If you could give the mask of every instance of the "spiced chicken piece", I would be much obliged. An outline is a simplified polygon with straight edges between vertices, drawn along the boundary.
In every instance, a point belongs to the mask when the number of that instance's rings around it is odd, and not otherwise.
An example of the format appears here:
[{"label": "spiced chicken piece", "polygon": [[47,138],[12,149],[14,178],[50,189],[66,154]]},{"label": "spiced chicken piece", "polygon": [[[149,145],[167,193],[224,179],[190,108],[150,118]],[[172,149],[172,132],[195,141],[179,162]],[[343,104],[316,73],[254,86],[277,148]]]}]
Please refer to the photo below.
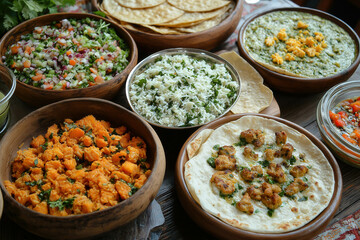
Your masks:
[{"label": "spiced chicken piece", "polygon": [[256,166],[252,166],[251,169],[251,170],[256,172],[258,175],[262,175],[263,174],[263,170],[261,166],[259,165],[254,165]]},{"label": "spiced chicken piece", "polygon": [[248,187],[246,191],[249,195],[251,199],[259,201],[261,200],[261,197],[263,193],[262,188],[258,188],[253,185],[249,186],[251,187]]},{"label": "spiced chicken piece", "polygon": [[257,172],[253,171],[252,171],[248,168],[244,168],[241,172],[240,174],[242,178],[246,181],[253,181],[257,176]]},{"label": "spiced chicken piece", "polygon": [[286,159],[291,159],[294,148],[290,143],[287,143],[283,145],[281,149],[281,156]]},{"label": "spiced chicken piece", "polygon": [[271,149],[267,149],[263,152],[263,156],[264,160],[270,161],[274,160],[275,154],[275,150]]},{"label": "spiced chicken piece", "polygon": [[291,196],[295,194],[304,190],[309,187],[303,180],[299,178],[295,178],[295,179],[290,185],[285,188],[285,193],[287,196]]},{"label": "spiced chicken piece", "polygon": [[282,183],[286,181],[286,176],[284,171],[281,165],[280,164],[270,163],[268,168],[267,173],[268,174],[272,177],[274,178],[274,180],[280,183]]},{"label": "spiced chicken piece", "polygon": [[235,184],[236,180],[234,177],[232,172],[228,170],[224,171],[218,171],[214,173],[210,181],[210,182],[215,184],[215,185],[223,195],[228,195],[232,194],[235,190]]},{"label": "spiced chicken piece", "polygon": [[265,140],[265,136],[264,135],[261,131],[261,130],[248,129],[248,130],[241,132],[240,137],[245,139],[246,142],[254,144],[255,148],[257,148],[263,145]]},{"label": "spiced chicken piece", "polygon": [[293,169],[290,170],[290,174],[295,178],[301,177],[305,175],[308,172],[308,168],[305,166],[301,165],[297,165],[291,168]]},{"label": "spiced chicken piece", "polygon": [[281,206],[282,202],[281,198],[278,194],[279,190],[281,191],[280,187],[276,185],[272,185],[267,183],[263,183],[262,187],[263,191],[261,198],[262,203],[268,208],[271,209],[275,209]]},{"label": "spiced chicken piece", "polygon": [[236,152],[236,149],[232,146],[222,146],[224,147],[220,147],[218,153],[220,155],[225,155],[230,157],[233,158]]},{"label": "spiced chicken piece", "polygon": [[278,131],[280,132],[275,132],[276,142],[277,145],[285,144],[287,139],[287,135],[285,131]]},{"label": "spiced chicken piece", "polygon": [[241,211],[250,215],[253,214],[254,210],[254,208],[251,202],[251,199],[248,193],[245,193],[241,200],[240,201],[236,203],[236,208]]},{"label": "spiced chicken piece", "polygon": [[215,169],[218,170],[235,170],[236,166],[236,159],[234,158],[232,158],[226,155],[219,155],[215,160]]},{"label": "spiced chicken piece", "polygon": [[257,161],[258,159],[258,154],[257,154],[249,147],[244,147],[243,155],[247,158],[249,158],[249,159]]}]

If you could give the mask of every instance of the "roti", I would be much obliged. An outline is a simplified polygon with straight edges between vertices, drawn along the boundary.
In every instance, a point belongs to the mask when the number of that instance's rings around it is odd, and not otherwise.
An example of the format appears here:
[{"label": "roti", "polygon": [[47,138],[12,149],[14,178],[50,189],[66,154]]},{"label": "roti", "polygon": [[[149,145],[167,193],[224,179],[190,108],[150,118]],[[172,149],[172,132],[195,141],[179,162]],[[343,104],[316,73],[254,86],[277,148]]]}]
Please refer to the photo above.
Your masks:
[{"label": "roti", "polygon": [[120,5],[125,7],[132,8],[136,9],[153,7],[161,4],[167,1],[165,0],[116,0]]},{"label": "roti", "polygon": [[[192,196],[204,210],[231,225],[238,228],[255,232],[266,233],[279,233],[291,231],[299,228],[308,223],[321,213],[328,205],[333,195],[335,182],[333,169],[321,150],[304,135],[284,124],[273,120],[257,116],[245,116],[221,126],[212,132],[204,134],[207,139],[197,148],[190,148],[194,155],[185,165],[185,182]],[[272,161],[269,152],[274,154]],[[291,152],[290,144],[293,148]],[[227,163],[224,159],[229,159]]]},{"label": "roti", "polygon": [[204,12],[214,10],[225,6],[229,4],[230,2],[231,1],[217,0],[195,0],[197,1],[191,0],[167,0],[170,4],[176,7],[185,11],[192,12]]}]

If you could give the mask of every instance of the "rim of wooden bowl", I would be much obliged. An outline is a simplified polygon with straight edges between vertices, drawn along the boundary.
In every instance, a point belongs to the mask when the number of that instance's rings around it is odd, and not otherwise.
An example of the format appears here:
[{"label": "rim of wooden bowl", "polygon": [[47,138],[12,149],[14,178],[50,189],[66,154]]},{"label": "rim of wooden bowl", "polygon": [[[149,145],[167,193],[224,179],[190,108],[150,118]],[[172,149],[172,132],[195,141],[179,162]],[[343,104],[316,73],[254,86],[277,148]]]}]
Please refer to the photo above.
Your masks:
[{"label": "rim of wooden bowl", "polygon": [[[13,130],[26,123],[25,122],[34,117],[49,109],[57,109],[58,105],[84,104],[90,105],[95,103],[99,105],[108,105],[114,108],[121,109],[118,111],[124,111],[133,117],[139,120],[150,135],[157,149],[152,149],[154,157],[151,170],[152,172],[145,184],[131,197],[122,201],[115,205],[99,211],[77,215],[72,215],[63,217],[44,214],[37,212],[26,207],[15,200],[7,191],[2,180],[0,178],[0,185],[1,189],[4,193],[4,202],[10,201],[13,207],[15,205],[16,208],[29,214],[29,219],[37,220],[41,218],[43,222],[49,219],[55,219],[57,223],[61,224],[61,223],[88,218],[100,217],[106,215],[110,215],[113,210],[117,208],[124,208],[136,200],[137,196],[142,196],[142,198],[149,200],[149,205],[156,195],[156,194],[160,188],[165,173],[166,163],[164,148],[155,130],[145,121],[129,110],[117,104],[107,100],[96,98],[75,98],[71,99],[67,99],[44,106],[30,113],[20,120],[10,129],[8,131],[2,139],[0,145],[2,147],[8,142]],[[160,184],[158,185],[158,189],[154,188],[158,183],[154,184],[153,178],[159,178]],[[36,230],[26,228],[26,226],[22,226],[28,231],[38,235],[40,235]],[[8,169],[10,172],[10,164],[14,159],[2,159],[2,161],[8,161]],[[88,110],[83,113],[79,113],[79,115],[84,115],[95,114]],[[136,132],[136,129],[130,128],[131,132]],[[151,195],[147,196],[147,192],[151,191]],[[137,217],[140,213],[130,219],[131,220]],[[76,233],[73,238],[78,238]],[[44,132],[48,126],[44,126]],[[60,122],[60,118],[55,121]],[[13,216],[10,218],[17,218]],[[40,236],[47,236],[44,234]],[[144,207],[143,205],[138,208]],[[11,174],[9,174],[9,175],[11,179]],[[108,229],[109,232],[112,229]],[[147,206],[143,209],[145,210]]]},{"label": "rim of wooden bowl", "polygon": [[[14,94],[18,91],[19,87],[27,92],[35,92],[41,95],[48,95],[50,91],[51,94],[59,98],[64,95],[68,95],[74,97],[78,97],[79,92],[81,92],[81,96],[90,97],[91,93],[100,89],[106,86],[110,87],[115,84],[121,86],[125,83],[126,77],[137,63],[138,57],[138,50],[134,40],[127,30],[118,24],[111,20],[91,13],[78,13],[64,12],[62,13],[56,13],[44,15],[23,22],[16,26],[5,34],[0,40],[0,63],[3,63],[2,56],[4,56],[9,46],[19,40],[20,36],[32,32],[34,26],[43,26],[55,20],[70,18],[81,19],[89,17],[89,18],[99,20],[101,19],[107,23],[109,23],[111,27],[115,29],[116,31],[129,47],[130,51],[129,58],[129,62],[125,69],[111,79],[103,83],[96,85],[78,89],[54,90],[46,90],[41,88],[35,87],[17,80],[17,88]],[[28,29],[28,25],[33,26]],[[19,98],[23,99],[20,95]]]},{"label": "rim of wooden bowl", "polygon": [[[276,8],[265,11],[257,14],[251,17],[244,22],[240,29],[238,36],[238,40],[237,44],[240,51],[243,57],[253,65],[262,70],[271,74],[275,77],[282,78],[286,78],[294,82],[294,81],[300,84],[309,84],[310,81],[313,84],[321,84],[329,80],[340,77],[356,69],[360,62],[360,40],[358,36],[350,26],[346,23],[340,19],[328,13],[315,9],[303,7],[286,7],[284,8]],[[244,46],[244,34],[247,27],[251,22],[257,18],[269,13],[279,11],[295,11],[309,13],[321,17],[330,21],[334,23],[344,29],[350,36],[354,40],[357,50],[357,55],[355,59],[351,65],[347,68],[336,74],[325,77],[317,78],[311,78],[297,77],[279,73],[263,66],[255,61],[248,53]],[[346,79],[336,82],[338,83],[347,80]]]},{"label": "rim of wooden bowl", "polygon": [[[218,30],[224,29],[225,27],[230,25],[234,21],[238,22],[232,31],[231,29],[231,34],[238,24],[239,20],[240,20],[243,7],[244,0],[235,0],[236,4],[234,9],[229,16],[228,16],[219,24],[209,29],[203,31],[192,33],[181,34],[177,35],[171,34],[165,34],[146,32],[135,30],[126,29],[130,32],[128,33],[136,35],[139,38],[143,38],[145,39],[150,37],[157,39],[165,38],[172,42],[180,44],[184,41],[190,41],[195,39],[200,36],[207,36],[207,40],[212,34]],[[99,4],[103,0],[91,0],[92,5],[96,10],[100,10]],[[194,46],[186,46],[181,45],[177,46],[171,46],[172,48],[177,47],[185,47],[194,48]],[[203,49],[210,50],[211,49],[205,48]]]},{"label": "rim of wooden bowl", "polygon": [[[343,185],[341,172],[337,162],[332,154],[320,140],[307,130],[296,124],[287,120],[273,116],[261,114],[237,114],[235,115],[227,116],[210,123],[200,128],[190,136],[181,149],[175,167],[175,183],[177,194],[183,207],[191,218],[206,231],[215,236],[224,239],[234,239],[238,238],[245,239],[260,239],[271,240],[280,239],[284,240],[299,239],[309,239],[322,231],[332,219],[336,212],[340,203]],[[289,232],[281,233],[260,233],[249,231],[234,227],[226,223],[203,210],[199,204],[192,197],[186,185],[184,178],[184,169],[185,163],[189,160],[187,154],[186,147],[203,129],[215,129],[227,123],[243,117],[244,116],[258,116],[277,121],[286,125],[298,131],[308,137],[324,154],[330,163],[334,173],[335,183],[334,192],[329,204],[319,215],[301,228]]]}]

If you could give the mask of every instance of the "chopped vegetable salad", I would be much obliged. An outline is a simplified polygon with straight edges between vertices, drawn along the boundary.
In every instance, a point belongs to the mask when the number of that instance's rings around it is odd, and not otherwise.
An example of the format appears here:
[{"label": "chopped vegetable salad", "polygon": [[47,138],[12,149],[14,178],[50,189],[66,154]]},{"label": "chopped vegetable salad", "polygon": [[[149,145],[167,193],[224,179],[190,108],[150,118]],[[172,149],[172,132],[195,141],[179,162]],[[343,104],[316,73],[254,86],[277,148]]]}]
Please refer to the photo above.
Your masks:
[{"label": "chopped vegetable salad", "polygon": [[46,26],[36,27],[31,33],[21,36],[21,40],[10,46],[3,59],[7,65],[13,70],[18,80],[27,84],[37,87],[49,90],[62,90],[69,89],[84,88],[102,83],[111,79],[117,74],[123,71],[128,64],[129,48],[125,43],[108,24],[102,20],[98,20],[87,18],[83,19],[64,19]]}]

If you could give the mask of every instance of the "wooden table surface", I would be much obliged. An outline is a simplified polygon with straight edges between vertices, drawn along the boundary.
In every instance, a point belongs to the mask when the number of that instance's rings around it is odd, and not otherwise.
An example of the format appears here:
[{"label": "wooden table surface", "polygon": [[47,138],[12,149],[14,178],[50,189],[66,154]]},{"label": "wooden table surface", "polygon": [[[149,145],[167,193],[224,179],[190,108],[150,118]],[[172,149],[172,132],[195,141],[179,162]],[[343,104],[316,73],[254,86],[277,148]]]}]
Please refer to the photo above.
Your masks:
[{"label": "wooden table surface", "polygon": [[[171,130],[155,128],[164,146],[167,160],[167,167],[164,181],[158,194],[156,199],[160,205],[165,218],[165,222],[161,229],[160,239],[214,239],[209,235],[193,222],[182,207],[176,195],[174,183],[174,171],[178,153],[185,141],[195,130]],[[316,121],[316,108],[319,101],[325,92],[309,95],[296,95],[283,93],[274,91],[274,96],[280,107],[281,113],[281,117],[297,124],[303,127],[320,139],[321,138]],[[360,169],[352,167],[339,160],[338,161],[342,173],[344,186],[342,200],[339,209],[330,225],[339,220],[360,209]],[[34,239],[33,237],[29,238],[26,232],[14,223],[5,215],[0,222],[0,239],[4,240],[17,239]],[[11,101],[11,125],[35,109],[24,104],[18,98],[13,97]],[[129,108],[127,104],[123,87],[120,91],[117,97],[113,101]],[[360,66],[354,74],[348,81],[356,80],[360,80]],[[277,0],[276,2],[282,6],[295,6],[287,0]],[[238,52],[235,42],[231,50]],[[17,234],[12,234],[9,232],[17,232]],[[159,237],[155,235],[155,239]]]}]

